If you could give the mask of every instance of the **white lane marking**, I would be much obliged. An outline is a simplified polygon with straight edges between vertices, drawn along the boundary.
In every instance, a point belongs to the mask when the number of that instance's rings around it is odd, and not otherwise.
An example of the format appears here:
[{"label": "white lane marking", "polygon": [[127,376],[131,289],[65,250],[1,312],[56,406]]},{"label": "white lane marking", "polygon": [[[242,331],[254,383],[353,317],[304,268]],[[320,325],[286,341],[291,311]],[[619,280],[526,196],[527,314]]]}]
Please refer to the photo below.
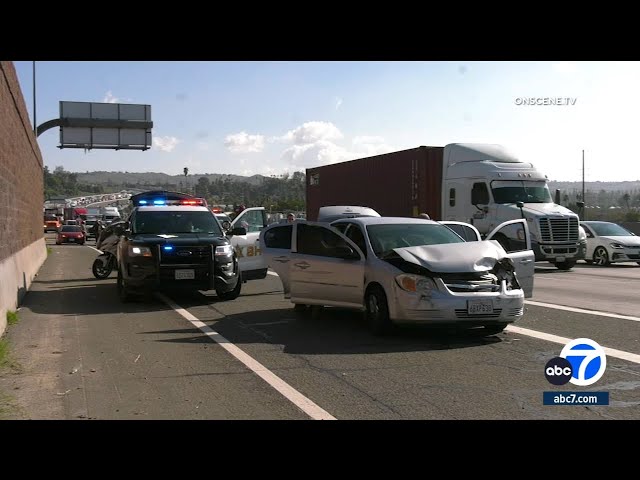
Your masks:
[{"label": "white lane marking", "polygon": [[101,254],[103,253],[102,251],[97,249],[97,248],[87,245],[83,245],[86,247],[92,249]]},{"label": "white lane marking", "polygon": [[[569,338],[546,333],[528,329],[511,325],[509,325],[504,329],[507,331],[548,341],[564,345],[573,340]],[[608,357],[609,356],[640,364],[640,355],[606,347],[603,348]]]},{"label": "white lane marking", "polygon": [[525,300],[525,304],[550,308],[578,313],[600,316],[622,319],[636,321],[640,321],[640,317],[630,316],[612,313],[593,310],[588,310],[579,308],[534,301]]},{"label": "white lane marking", "polygon": [[278,276],[278,274],[276,272],[268,271],[267,274],[270,275]]},{"label": "white lane marking", "polygon": [[284,381],[227,339],[168,298],[164,294],[156,293],[158,297],[184,318],[190,322],[246,366],[314,420],[335,420],[337,419],[312,401],[296,390]]}]

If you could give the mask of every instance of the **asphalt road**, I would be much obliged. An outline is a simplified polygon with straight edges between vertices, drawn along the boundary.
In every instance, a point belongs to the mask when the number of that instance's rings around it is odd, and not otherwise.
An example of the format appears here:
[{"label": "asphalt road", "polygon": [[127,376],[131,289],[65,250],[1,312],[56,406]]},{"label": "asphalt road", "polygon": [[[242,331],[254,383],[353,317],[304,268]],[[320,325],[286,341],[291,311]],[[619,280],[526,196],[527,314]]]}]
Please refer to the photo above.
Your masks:
[{"label": "asphalt road", "polygon": [[[520,329],[485,338],[415,328],[403,329],[386,338],[372,337],[359,315],[344,310],[326,309],[317,317],[294,314],[290,303],[283,300],[280,280],[275,276],[247,283],[236,301],[220,302],[212,291],[168,298],[183,309],[182,315],[157,298],[138,303],[121,304],[116,297],[115,275],[104,281],[94,279],[89,268],[97,252],[85,247],[71,245],[51,246],[51,253],[21,307],[19,323],[8,330],[13,366],[0,371],[0,418],[73,419],[310,419],[303,406],[310,403],[337,419],[640,419],[640,363],[607,356],[607,370],[596,384],[588,387],[554,386],[546,381],[543,368],[548,360],[559,355],[563,344],[530,336],[529,330],[570,338],[589,337],[604,346],[640,355],[640,321],[580,313],[528,304]],[[632,287],[617,288],[639,277],[634,269],[579,268],[572,272],[537,272],[534,301],[586,307],[583,302],[567,303],[579,291],[581,299],[593,301],[597,295],[603,300],[596,309],[610,312],[635,300]],[[610,391],[610,406],[543,406],[543,391]],[[257,366],[257,374],[222,347],[241,349]],[[279,391],[264,378],[279,378]]]},{"label": "asphalt road", "polygon": [[607,267],[601,267],[580,262],[572,270],[562,271],[543,263],[536,264],[536,271],[534,283],[534,295],[532,300],[581,308],[585,309],[617,313],[623,315],[640,316],[640,266],[635,263],[625,263],[613,264]]}]

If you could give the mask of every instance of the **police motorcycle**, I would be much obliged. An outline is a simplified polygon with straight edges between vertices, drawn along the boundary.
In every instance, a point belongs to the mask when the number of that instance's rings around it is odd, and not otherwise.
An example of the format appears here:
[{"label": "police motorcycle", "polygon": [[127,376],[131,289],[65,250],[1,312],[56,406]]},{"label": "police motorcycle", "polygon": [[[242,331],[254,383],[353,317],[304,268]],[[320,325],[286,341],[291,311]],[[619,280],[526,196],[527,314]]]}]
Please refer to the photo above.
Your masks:
[{"label": "police motorcycle", "polygon": [[126,222],[121,221],[110,224],[98,236],[96,247],[101,253],[94,261],[92,267],[92,271],[94,276],[99,279],[103,279],[108,278],[111,273],[117,268],[117,261],[116,252],[118,243]]}]

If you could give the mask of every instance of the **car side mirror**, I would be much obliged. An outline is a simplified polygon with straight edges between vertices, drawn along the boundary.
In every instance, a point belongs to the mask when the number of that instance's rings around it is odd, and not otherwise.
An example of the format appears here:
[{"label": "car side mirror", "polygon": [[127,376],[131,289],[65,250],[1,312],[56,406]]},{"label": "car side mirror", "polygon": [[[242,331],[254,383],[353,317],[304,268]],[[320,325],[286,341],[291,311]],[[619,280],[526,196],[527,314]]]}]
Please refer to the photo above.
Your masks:
[{"label": "car side mirror", "polygon": [[224,220],[222,223],[222,228],[226,231],[230,230],[231,228],[231,224],[228,220]]},{"label": "car side mirror", "polygon": [[246,235],[247,233],[247,231],[245,227],[236,227],[232,229],[231,232],[228,232],[228,235],[232,236],[235,235]]},{"label": "car side mirror", "polygon": [[337,257],[349,260],[359,260],[361,256],[348,245],[341,245],[336,247],[335,248],[335,252]]}]

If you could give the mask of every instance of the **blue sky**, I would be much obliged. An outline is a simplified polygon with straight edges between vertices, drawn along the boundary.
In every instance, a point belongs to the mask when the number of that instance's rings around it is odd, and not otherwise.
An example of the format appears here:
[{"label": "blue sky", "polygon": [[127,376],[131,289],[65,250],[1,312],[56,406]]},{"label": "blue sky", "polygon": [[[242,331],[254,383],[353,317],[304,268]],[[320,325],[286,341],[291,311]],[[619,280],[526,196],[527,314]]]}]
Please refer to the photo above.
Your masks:
[{"label": "blue sky", "polygon": [[[180,174],[186,165],[191,173],[280,174],[310,167],[423,145],[439,146],[456,142],[500,143],[540,169],[552,180],[581,180],[582,150],[585,149],[586,181],[640,180],[640,155],[631,148],[640,128],[640,62],[447,62],[36,62],[37,123],[59,117],[59,101],[107,102],[148,104],[152,106],[153,148],[146,151],[129,151],[60,149],[58,128],[43,133],[38,140],[46,165],[79,172],[99,170]],[[32,62],[15,62],[28,111],[33,122],[33,87]],[[567,99],[564,105],[522,105],[520,98],[559,98]]]}]

